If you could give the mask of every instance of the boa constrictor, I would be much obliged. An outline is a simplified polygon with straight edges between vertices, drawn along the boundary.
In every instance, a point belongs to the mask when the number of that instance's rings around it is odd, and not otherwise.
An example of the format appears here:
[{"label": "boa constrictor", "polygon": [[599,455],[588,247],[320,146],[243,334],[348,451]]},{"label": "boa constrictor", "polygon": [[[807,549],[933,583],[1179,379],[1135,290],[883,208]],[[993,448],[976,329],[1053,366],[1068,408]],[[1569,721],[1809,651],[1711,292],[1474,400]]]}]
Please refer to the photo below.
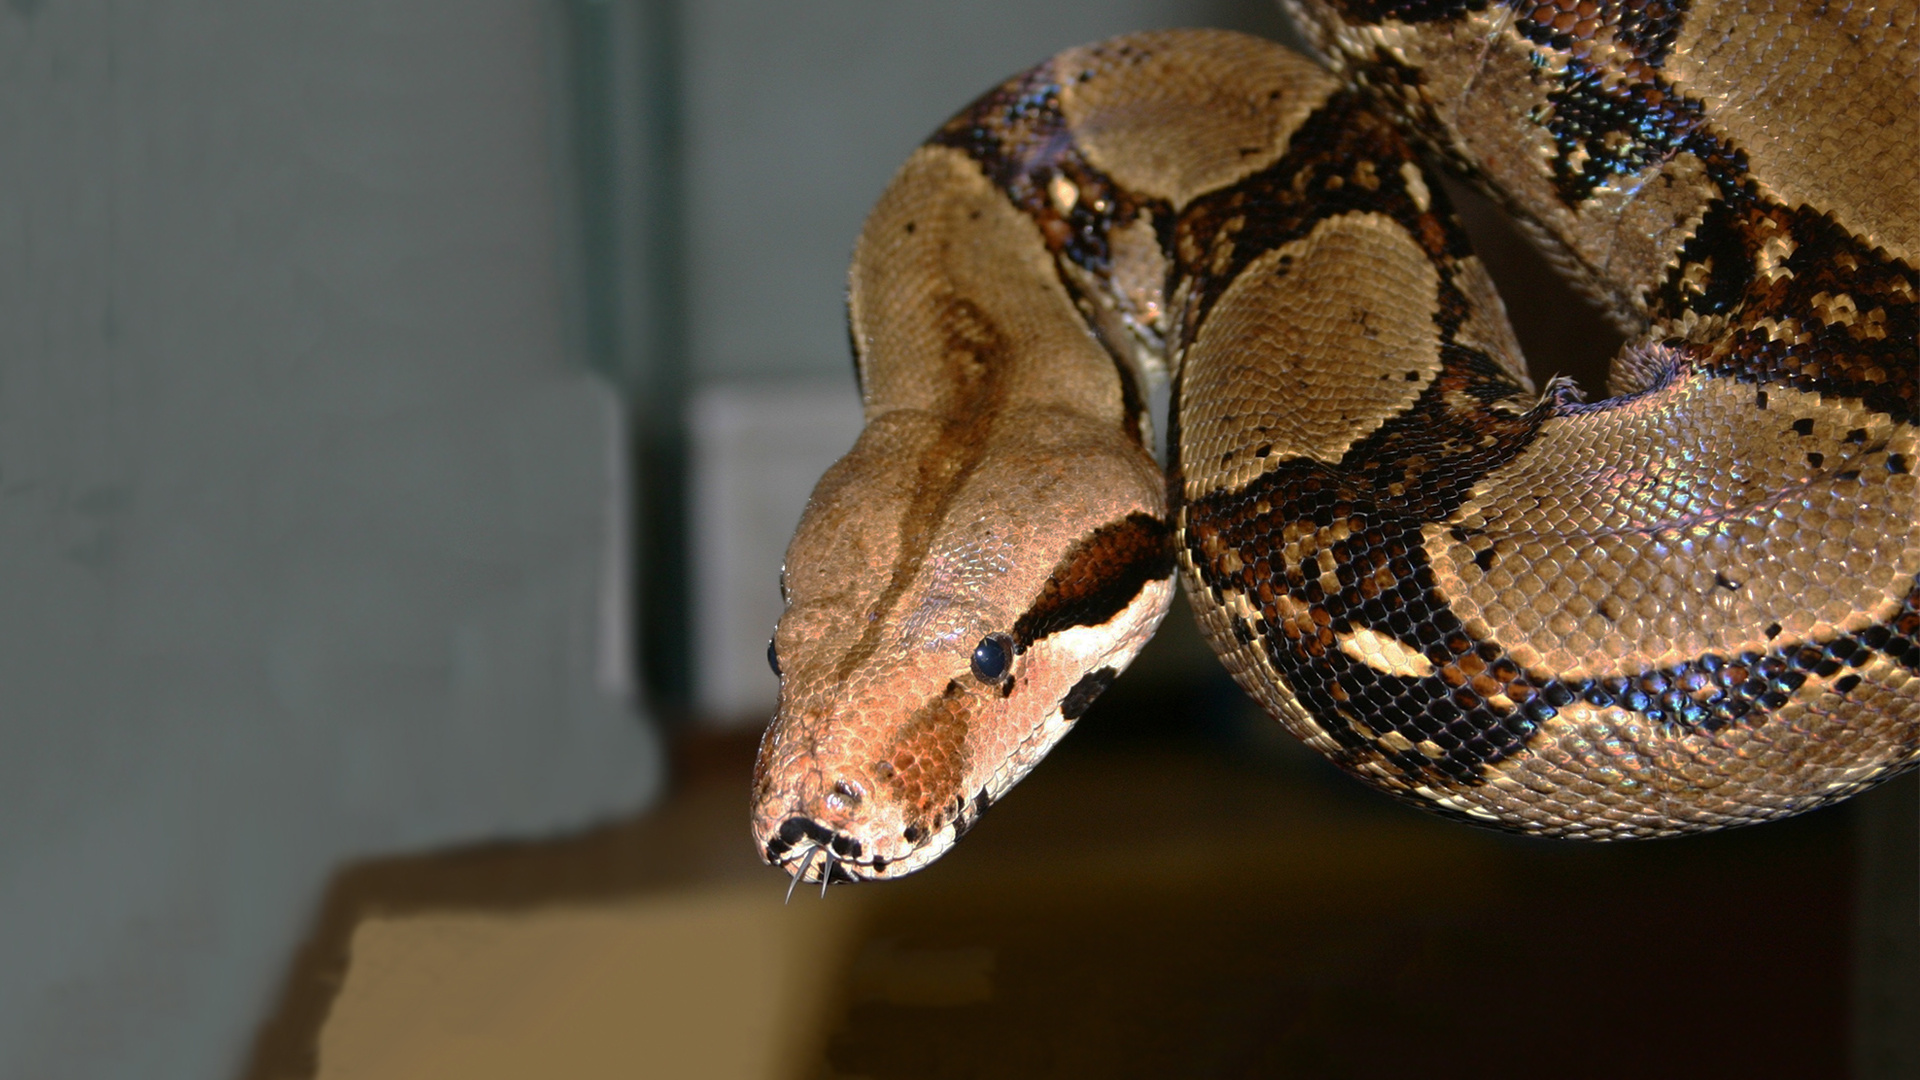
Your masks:
[{"label": "boa constrictor", "polygon": [[[1920,115],[1911,3],[1835,6],[1820,0],[1306,0],[1293,12],[1328,67],[1256,39],[1219,32],[1151,32],[1068,51],[986,93],[912,154],[867,220],[851,266],[850,322],[867,423],[857,445],[820,480],[788,553],[771,662],[783,680],[778,714],[762,740],[753,793],[753,834],[765,859],[818,882],[896,877],[938,857],[1064,734],[1151,635],[1169,605],[1177,564],[1206,636],[1239,683],[1295,734],[1374,786],[1454,817],[1544,835],[1608,840],[1706,830],[1776,818],[1854,793],[1920,759],[1920,526],[1916,526],[1916,249],[1920,249]],[[1536,394],[1498,298],[1416,149],[1485,188],[1631,336],[1599,404],[1558,379]],[[1171,379],[1166,470],[1155,464],[1147,414],[1155,378]]]}]

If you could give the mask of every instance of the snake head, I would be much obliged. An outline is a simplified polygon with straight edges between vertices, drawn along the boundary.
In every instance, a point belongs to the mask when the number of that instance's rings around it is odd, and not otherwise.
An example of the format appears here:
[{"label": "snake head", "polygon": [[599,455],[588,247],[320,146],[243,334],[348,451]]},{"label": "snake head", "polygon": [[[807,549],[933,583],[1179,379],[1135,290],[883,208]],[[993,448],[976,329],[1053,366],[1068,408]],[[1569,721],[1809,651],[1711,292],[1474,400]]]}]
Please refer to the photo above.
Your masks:
[{"label": "snake head", "polygon": [[963,432],[925,413],[905,409],[872,420],[855,448],[821,479],[788,552],[782,586],[788,602],[769,653],[782,680],[779,710],[762,741],[754,783],[752,832],[763,858],[802,879],[824,881],[894,878],[924,866],[944,852],[1058,741],[1152,635],[1171,600],[1174,557],[1157,470],[1145,452],[1071,416],[1005,415],[994,432]]}]

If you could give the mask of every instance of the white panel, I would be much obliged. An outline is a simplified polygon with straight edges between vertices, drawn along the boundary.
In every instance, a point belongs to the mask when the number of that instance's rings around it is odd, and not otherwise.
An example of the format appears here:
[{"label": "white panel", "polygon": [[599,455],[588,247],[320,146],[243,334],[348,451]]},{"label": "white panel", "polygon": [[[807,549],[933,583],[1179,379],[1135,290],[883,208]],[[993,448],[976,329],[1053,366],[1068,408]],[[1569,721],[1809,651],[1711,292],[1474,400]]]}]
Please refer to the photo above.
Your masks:
[{"label": "white panel", "polygon": [[702,388],[694,397],[690,419],[697,705],[705,723],[716,726],[764,725],[776,700],[777,682],[766,661],[766,646],[781,609],[777,580],[786,547],[816,480],[856,441],[863,417],[851,377],[817,382],[717,384]]}]

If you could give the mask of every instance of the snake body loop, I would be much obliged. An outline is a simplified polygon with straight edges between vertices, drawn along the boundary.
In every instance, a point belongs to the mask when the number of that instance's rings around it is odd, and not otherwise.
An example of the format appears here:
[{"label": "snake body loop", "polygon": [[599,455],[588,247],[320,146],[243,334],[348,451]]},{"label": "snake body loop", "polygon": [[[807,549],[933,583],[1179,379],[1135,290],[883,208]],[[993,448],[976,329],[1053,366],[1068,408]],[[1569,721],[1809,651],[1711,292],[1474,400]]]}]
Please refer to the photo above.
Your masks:
[{"label": "snake body loop", "polygon": [[[1919,116],[1911,6],[1842,12],[1821,4],[1598,0],[1328,0],[1294,10],[1327,66],[1246,36],[1193,30],[1135,35],[1065,52],[976,100],[911,156],[867,221],[851,267],[850,316],[868,427],[818,486],[788,554],[774,654],[783,690],[756,769],[753,830],[765,859],[822,882],[898,876],[936,858],[1055,743],[1142,646],[1167,609],[1176,565],[1208,638],[1237,681],[1295,734],[1377,788],[1452,817],[1545,835],[1611,840],[1704,830],[1782,817],[1849,794],[1920,761],[1920,525],[1915,248],[1920,245]],[[1468,247],[1430,162],[1481,184],[1631,336],[1602,403],[1557,380],[1536,392],[1488,275]],[[1156,465],[1145,401],[1170,379],[1169,466]]]}]

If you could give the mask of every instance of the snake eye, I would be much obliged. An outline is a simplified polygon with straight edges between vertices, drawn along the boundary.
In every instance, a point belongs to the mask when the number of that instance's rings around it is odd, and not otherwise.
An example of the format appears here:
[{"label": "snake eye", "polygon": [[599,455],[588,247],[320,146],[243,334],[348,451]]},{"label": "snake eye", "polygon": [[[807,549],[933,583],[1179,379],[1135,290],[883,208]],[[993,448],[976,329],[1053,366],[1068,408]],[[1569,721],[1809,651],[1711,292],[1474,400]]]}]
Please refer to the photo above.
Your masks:
[{"label": "snake eye", "polygon": [[980,641],[971,655],[971,669],[974,676],[981,681],[990,684],[998,683],[1007,675],[1012,658],[1011,641],[1005,634],[990,634]]},{"label": "snake eye", "polygon": [[767,648],[767,660],[773,673],[777,677],[781,677],[782,673],[777,650],[777,640],[770,638]]}]

